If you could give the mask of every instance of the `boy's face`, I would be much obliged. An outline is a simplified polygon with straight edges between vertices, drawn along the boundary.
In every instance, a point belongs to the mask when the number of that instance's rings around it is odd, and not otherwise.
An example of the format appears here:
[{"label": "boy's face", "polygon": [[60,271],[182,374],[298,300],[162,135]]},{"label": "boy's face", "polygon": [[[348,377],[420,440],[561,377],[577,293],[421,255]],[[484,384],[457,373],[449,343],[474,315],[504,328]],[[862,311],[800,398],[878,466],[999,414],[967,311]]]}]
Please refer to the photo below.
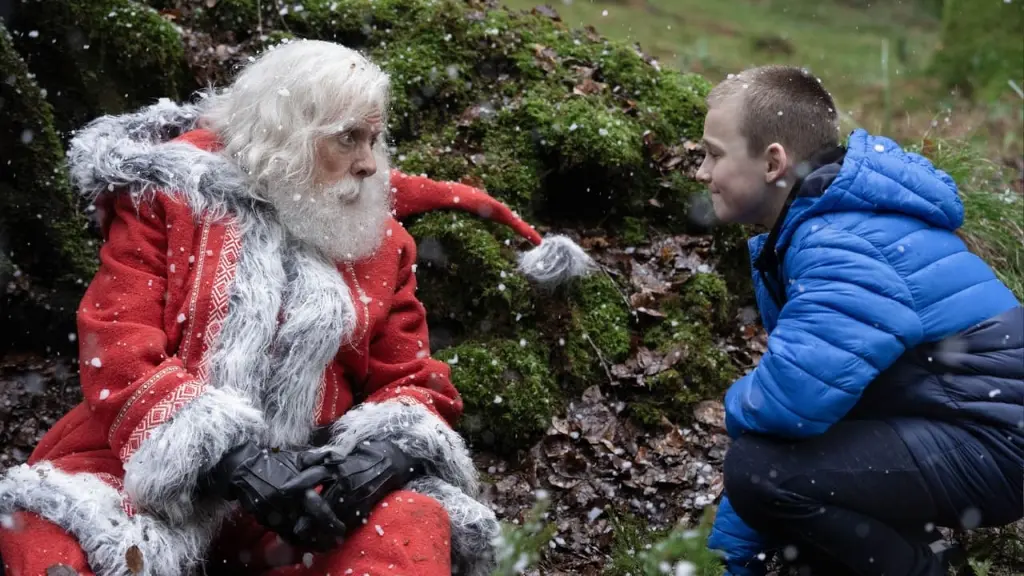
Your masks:
[{"label": "boy's face", "polygon": [[709,186],[715,214],[721,222],[731,223],[771,225],[774,218],[771,213],[776,194],[772,194],[774,186],[768,184],[772,170],[768,157],[755,157],[750,155],[746,138],[740,133],[741,111],[743,103],[742,95],[730,97],[710,108],[705,120],[703,138],[706,156],[697,173],[696,178]]}]

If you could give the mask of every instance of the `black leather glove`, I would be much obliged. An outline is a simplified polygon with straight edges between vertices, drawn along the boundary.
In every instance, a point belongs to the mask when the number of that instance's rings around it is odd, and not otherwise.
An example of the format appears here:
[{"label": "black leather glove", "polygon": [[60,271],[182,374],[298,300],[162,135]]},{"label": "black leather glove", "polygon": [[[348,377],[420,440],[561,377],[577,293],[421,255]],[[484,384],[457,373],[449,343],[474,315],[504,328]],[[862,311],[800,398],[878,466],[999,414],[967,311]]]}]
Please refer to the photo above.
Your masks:
[{"label": "black leather glove", "polygon": [[[324,488],[322,495],[323,499],[342,523],[349,527],[355,527],[361,525],[375,506],[390,493],[399,489],[415,477],[423,473],[424,467],[422,462],[407,455],[393,443],[385,441],[368,441],[358,444],[352,452],[343,458],[333,455],[325,461],[322,454],[311,451],[303,462],[307,471],[303,472],[319,478],[324,470],[331,478],[323,482]],[[311,519],[299,521],[296,532],[301,538],[307,531],[315,529]]]},{"label": "black leather glove", "polygon": [[236,500],[265,527],[274,531],[290,544],[320,550],[328,550],[336,546],[339,538],[343,538],[346,526],[337,518],[327,501],[313,489],[332,478],[330,471],[318,466],[330,455],[286,450],[263,449],[252,443],[245,443],[228,453],[209,474],[206,480],[208,489],[229,501]]}]

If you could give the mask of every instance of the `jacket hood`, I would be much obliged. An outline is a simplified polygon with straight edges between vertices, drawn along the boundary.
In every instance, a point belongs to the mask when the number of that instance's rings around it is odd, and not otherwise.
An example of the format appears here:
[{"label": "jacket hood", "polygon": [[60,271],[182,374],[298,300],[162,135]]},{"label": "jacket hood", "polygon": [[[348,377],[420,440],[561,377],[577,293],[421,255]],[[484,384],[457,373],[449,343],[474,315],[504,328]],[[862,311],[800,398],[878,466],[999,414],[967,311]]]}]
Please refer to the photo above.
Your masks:
[{"label": "jacket hood", "polygon": [[953,231],[963,224],[964,210],[956,184],[948,174],[936,168],[924,156],[904,151],[891,139],[871,135],[859,128],[850,135],[845,158],[837,171],[835,165],[823,166],[806,178],[797,197],[786,215],[777,244],[778,249],[784,248],[801,223],[813,217],[826,213],[849,212],[870,212],[903,214],[926,222],[930,225]]},{"label": "jacket hood", "polygon": [[127,114],[103,116],[94,120],[77,132],[71,140],[67,158],[71,182],[78,193],[90,201],[105,193],[129,193],[137,202],[158,193],[169,193],[181,196],[196,212],[210,211],[221,214],[233,203],[257,200],[251,193],[252,188],[245,173],[237,165],[221,155],[177,138],[197,127],[200,112],[195,105],[174,103],[165,98],[155,104]]}]

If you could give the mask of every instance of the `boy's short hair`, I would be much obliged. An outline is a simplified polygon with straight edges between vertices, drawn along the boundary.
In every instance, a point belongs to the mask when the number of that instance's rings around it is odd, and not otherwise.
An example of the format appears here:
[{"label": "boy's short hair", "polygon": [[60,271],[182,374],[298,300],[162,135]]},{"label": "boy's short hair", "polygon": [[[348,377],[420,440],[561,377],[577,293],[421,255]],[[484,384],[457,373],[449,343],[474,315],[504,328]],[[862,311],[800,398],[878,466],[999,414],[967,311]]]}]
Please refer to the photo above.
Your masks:
[{"label": "boy's short hair", "polygon": [[797,163],[808,159],[816,152],[827,147],[839,145],[838,116],[833,99],[818,79],[805,70],[790,66],[770,65],[748,69],[736,75],[731,75],[712,89],[707,98],[708,106],[712,107],[730,97],[740,95],[744,98],[740,123],[741,134],[747,139],[751,156],[759,155],[773,142],[781,143]]}]

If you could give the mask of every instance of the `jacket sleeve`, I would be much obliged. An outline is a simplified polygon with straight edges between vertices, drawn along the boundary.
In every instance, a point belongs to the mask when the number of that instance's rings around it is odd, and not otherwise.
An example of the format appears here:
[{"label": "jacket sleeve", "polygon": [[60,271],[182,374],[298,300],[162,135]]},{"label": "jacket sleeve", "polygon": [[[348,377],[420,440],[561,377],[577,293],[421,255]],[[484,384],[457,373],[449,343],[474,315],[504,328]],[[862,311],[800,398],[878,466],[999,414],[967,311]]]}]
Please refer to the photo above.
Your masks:
[{"label": "jacket sleeve", "polygon": [[425,309],[416,296],[416,245],[412,237],[397,224],[393,229],[401,241],[399,272],[391,309],[384,325],[371,335],[368,375],[362,386],[364,401],[338,419],[333,426],[331,449],[346,455],[359,442],[369,439],[385,439],[394,441],[407,453],[424,461],[432,474],[470,494],[476,494],[478,487],[477,473],[463,439],[454,429],[463,409],[462,399],[450,380],[450,366],[431,357]]},{"label": "jacket sleeve", "polygon": [[756,368],[729,388],[725,400],[727,429],[732,437],[748,432],[796,438],[819,435],[844,416],[856,404],[865,388],[908,349],[920,344],[923,330],[908,286],[888,259],[900,257],[897,248],[884,252],[863,238],[826,227],[805,237],[801,245],[792,247],[786,258],[787,300],[768,339],[767,351]]},{"label": "jacket sleeve", "polygon": [[724,554],[729,576],[762,576],[765,572],[765,559],[757,556],[765,552],[765,545],[760,534],[746,524],[736,513],[732,507],[728,497],[724,496],[720,503],[708,542],[709,549],[719,551]]},{"label": "jacket sleeve", "polygon": [[176,523],[186,522],[193,512],[193,493],[198,477],[234,445],[263,426],[261,415],[245,398],[231,390],[211,388],[188,372],[172,348],[169,332],[181,323],[165,317],[165,303],[172,276],[168,262],[169,238],[164,210],[158,202],[135,205],[126,194],[113,201],[105,242],[100,251],[100,267],[85,294],[77,314],[80,348],[80,372],[83,395],[94,416],[107,424],[109,446],[123,461],[125,490],[135,508],[156,514]]}]

